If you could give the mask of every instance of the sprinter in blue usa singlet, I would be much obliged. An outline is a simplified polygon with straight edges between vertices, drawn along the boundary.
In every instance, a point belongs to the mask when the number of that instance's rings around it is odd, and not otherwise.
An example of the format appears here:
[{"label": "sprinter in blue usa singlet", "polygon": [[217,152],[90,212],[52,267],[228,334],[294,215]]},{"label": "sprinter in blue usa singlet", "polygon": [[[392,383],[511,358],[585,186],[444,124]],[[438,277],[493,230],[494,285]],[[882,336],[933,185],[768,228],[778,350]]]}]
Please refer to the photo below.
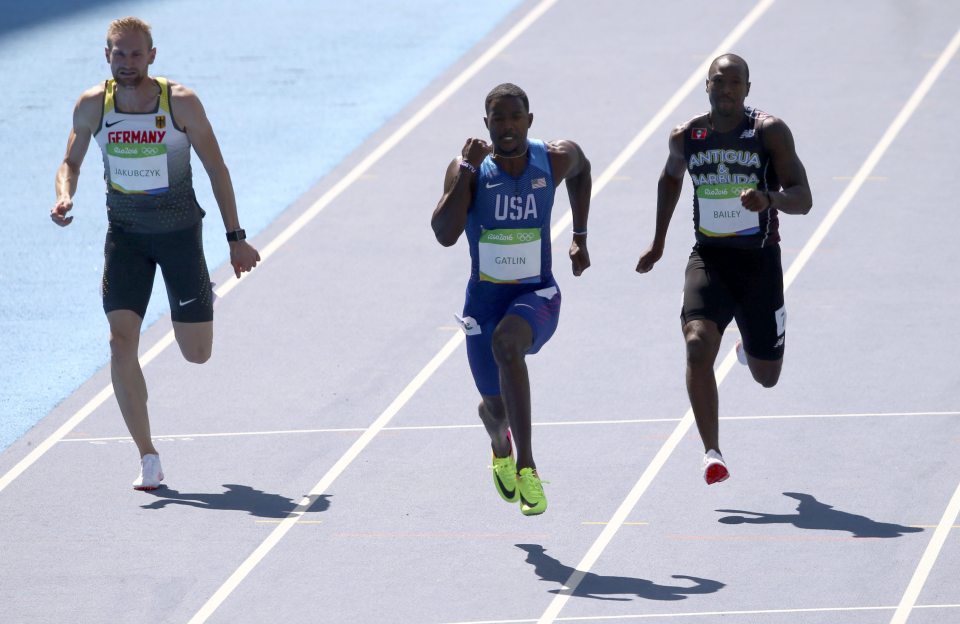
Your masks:
[{"label": "sprinter in blue usa singlet", "polygon": [[552,273],[550,228],[555,189],[565,179],[573,216],[573,238],[569,252],[574,275],[579,275],[590,265],[585,239],[591,187],[590,164],[575,142],[564,140],[549,143],[526,137],[533,118],[526,94],[518,87],[507,82],[493,89],[485,100],[485,121],[492,143],[468,138],[460,157],[453,160],[447,169],[443,195],[433,214],[432,225],[439,243],[451,247],[465,231],[472,264],[462,315],[456,315],[466,337],[469,364],[481,399],[478,411],[492,442],[494,486],[503,500],[519,503],[524,516],[544,513],[547,503],[533,458],[531,438],[531,398],[525,355],[537,353],[557,329],[561,297]]}]

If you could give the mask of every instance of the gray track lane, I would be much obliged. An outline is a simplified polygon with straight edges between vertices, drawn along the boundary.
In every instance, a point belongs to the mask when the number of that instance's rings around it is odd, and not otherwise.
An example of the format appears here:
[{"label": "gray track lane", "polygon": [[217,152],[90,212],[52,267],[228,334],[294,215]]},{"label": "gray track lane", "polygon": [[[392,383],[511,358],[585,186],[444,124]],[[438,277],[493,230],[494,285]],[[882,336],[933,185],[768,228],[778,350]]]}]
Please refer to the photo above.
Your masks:
[{"label": "gray track lane", "polygon": [[[608,2],[588,16],[575,3],[562,3],[366,177],[218,306],[217,359],[205,367],[188,367],[170,350],[147,369],[156,432],[185,433],[368,425],[451,335],[449,312],[459,308],[467,266],[465,245],[446,251],[432,242],[426,220],[440,190],[443,167],[469,134],[479,134],[482,96],[496,81],[513,79],[531,92],[536,136],[578,138],[600,171],[750,6],[744,2],[692,21],[693,3],[646,14],[632,4]],[[484,435],[478,430],[384,432],[329,490],[329,509],[307,515],[324,523],[297,525],[217,612],[212,621],[261,621],[278,617],[315,621],[440,621],[537,617],[600,530],[582,522],[606,520],[675,424],[667,423],[536,429],[538,455],[552,504],[546,516],[528,520],[496,498],[487,481]],[[723,424],[735,478],[721,488],[704,489],[695,473],[697,442],[687,439],[630,519],[650,524],[624,527],[601,559],[587,589],[608,600],[575,598],[562,616],[768,608],[896,603],[930,532],[889,539],[838,539],[786,525],[717,524],[719,507],[790,515],[795,506],[783,491],[807,493],[843,511],[894,524],[936,523],[957,471],[947,452],[958,436],[955,418],[929,417],[863,421],[742,421]],[[5,532],[3,593],[30,586],[30,603],[4,598],[25,613],[93,621],[124,618],[185,621],[268,533],[271,520],[311,487],[356,437],[353,432],[241,438],[210,438],[161,443],[170,489],[154,497],[128,492],[130,444],[64,442],[0,496]],[[691,237],[681,201],[665,259],[649,277],[631,274],[637,255],[649,237],[655,179],[663,160],[665,127],[595,202],[590,229],[594,267],[580,281],[569,277],[559,242],[555,262],[565,299],[561,329],[542,355],[532,359],[536,419],[679,418],[686,409],[676,317],[683,261]],[[741,47],[753,66],[755,102],[788,119],[814,182],[816,210],[825,211],[843,188],[831,176],[851,175],[918,80],[960,19],[945,13],[918,21],[916,37],[930,49],[895,49],[893,31],[859,31],[856,41],[823,40],[812,50],[801,36],[819,22],[787,4],[776,5]],[[905,227],[870,230],[869,245],[861,223],[847,219],[790,293],[791,343],[783,385],[771,394],[747,383],[740,369],[721,388],[725,415],[948,408],[957,383],[938,375],[897,380],[900,359],[864,359],[887,346],[850,340],[886,333],[901,357],[924,330],[912,312],[875,318],[851,314],[849,304],[877,305],[858,272],[846,277],[844,267]],[[474,397],[461,348],[398,416],[397,425],[474,424]],[[838,57],[855,69],[880,52],[898,63],[884,78],[883,100],[876,99],[876,78],[834,74],[822,67]],[[117,410],[110,401],[82,427],[87,436],[122,434]],[[785,262],[815,226],[815,215],[784,219]],[[891,187],[911,198],[903,182],[887,183],[869,203],[854,202],[894,218]],[[75,500],[47,501],[50,488],[66,481],[96,484]],[[923,601],[951,600],[948,575],[938,567]],[[853,31],[864,5],[832,12],[836,33]],[[696,92],[670,120],[676,122],[706,108],[705,95]],[[874,458],[893,451],[897,470],[878,483]],[[884,622],[883,616],[844,613],[807,621]],[[547,53],[544,43],[566,34],[590,43]],[[692,582],[672,575],[698,576],[710,592],[675,601]],[[799,22],[795,43],[785,47],[773,26]],[[864,423],[882,423],[883,437],[864,437]],[[815,456],[825,438],[842,450]],[[732,621],[800,621],[788,615]],[[926,271],[904,277],[921,289]],[[679,46],[672,30],[680,23],[687,33]],[[797,474],[792,468],[814,462],[818,469]],[[811,99],[810,83],[822,88],[824,97]],[[907,401],[919,383],[924,401]],[[824,356],[825,345],[850,345]],[[826,305],[841,292],[844,305]]]}]

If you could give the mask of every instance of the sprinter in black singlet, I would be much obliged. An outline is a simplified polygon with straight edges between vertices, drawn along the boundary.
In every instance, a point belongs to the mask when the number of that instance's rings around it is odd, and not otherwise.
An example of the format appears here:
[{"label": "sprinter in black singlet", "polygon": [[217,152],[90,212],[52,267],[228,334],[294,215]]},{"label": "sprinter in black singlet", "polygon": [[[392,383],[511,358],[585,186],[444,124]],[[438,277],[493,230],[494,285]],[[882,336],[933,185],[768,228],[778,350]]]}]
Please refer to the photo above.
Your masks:
[{"label": "sprinter in black singlet", "polygon": [[232,184],[215,136],[198,97],[185,86],[147,74],[156,54],[149,26],[139,18],[129,17],[112,21],[107,32],[106,56],[113,77],[87,90],[76,104],[65,156],[56,175],[57,200],[49,215],[58,226],[69,226],[80,167],[92,137],[102,149],[107,195],[108,226],[102,287],[103,305],[110,326],[111,374],[114,391],[124,420],[141,456],[140,471],[132,486],[139,490],[157,489],[164,477],[158,453],[152,441],[147,410],[147,390],[138,359],[138,344],[143,317],[150,297],[157,267],[162,270],[169,300],[175,336],[184,358],[199,364],[209,359],[212,347],[213,296],[201,240],[202,211],[193,191],[190,158],[191,146],[209,175],[229,241],[231,263],[237,277],[256,266],[260,254],[244,240],[246,235],[240,227]]},{"label": "sprinter in black singlet", "polygon": [[780,374],[785,342],[785,321],[778,213],[806,214],[813,204],[805,170],[795,151],[793,136],[784,121],[744,104],[750,85],[747,61],[734,54],[725,54],[712,61],[705,84],[712,110],[673,129],[669,141],[669,155],[658,185],[655,239],[641,257],[635,270],[647,273],[662,256],[668,226],[680,195],[685,171],[689,171],[694,187],[694,221],[696,241],[687,265],[681,319],[686,348],[688,394],[705,450],[702,468],[707,485],[722,481],[729,476],[718,442],[718,391],[713,369],[724,329],[735,318],[742,337],[736,349],[741,363],[747,364],[755,380],[766,388],[776,385]]}]

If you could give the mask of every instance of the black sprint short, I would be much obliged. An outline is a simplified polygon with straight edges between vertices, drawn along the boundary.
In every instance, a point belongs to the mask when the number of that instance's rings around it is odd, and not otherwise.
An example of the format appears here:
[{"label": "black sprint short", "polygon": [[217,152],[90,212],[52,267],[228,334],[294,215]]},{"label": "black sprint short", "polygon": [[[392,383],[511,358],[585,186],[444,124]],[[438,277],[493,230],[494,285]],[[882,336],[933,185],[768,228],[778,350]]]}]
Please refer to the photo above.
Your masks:
[{"label": "black sprint short", "polygon": [[151,295],[157,266],[162,270],[173,321],[191,323],[213,321],[213,294],[202,246],[202,223],[198,222],[195,226],[181,230],[158,234],[127,233],[112,224],[108,229],[104,248],[105,260],[102,282],[103,309],[107,313],[117,310],[132,310],[143,318]]},{"label": "black sprint short", "polygon": [[752,357],[765,360],[779,360],[784,356],[786,311],[785,313],[781,259],[779,244],[759,249],[743,249],[698,245],[692,249],[686,270],[681,320],[684,325],[693,320],[709,320],[715,322],[722,334],[731,320],[736,319],[742,338],[745,351]]}]

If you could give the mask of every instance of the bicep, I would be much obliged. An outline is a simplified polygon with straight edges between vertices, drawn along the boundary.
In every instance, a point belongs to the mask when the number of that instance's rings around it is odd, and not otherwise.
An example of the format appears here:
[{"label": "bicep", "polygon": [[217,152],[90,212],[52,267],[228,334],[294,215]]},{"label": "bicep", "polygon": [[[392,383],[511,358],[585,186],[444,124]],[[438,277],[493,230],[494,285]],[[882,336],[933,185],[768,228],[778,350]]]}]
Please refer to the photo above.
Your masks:
[{"label": "bicep", "polygon": [[797,154],[792,134],[787,126],[781,122],[774,124],[767,130],[768,148],[771,154],[771,159],[779,181],[784,189],[800,185],[807,186],[807,181],[805,169]]},{"label": "bicep", "polygon": [[681,182],[686,171],[686,160],[684,156],[683,145],[683,135],[681,129],[677,128],[670,136],[668,147],[669,148],[668,155],[663,171],[663,175]]},{"label": "bicep", "polygon": [[443,189],[444,195],[448,195],[455,185],[458,177],[459,169],[459,159],[454,158],[448,166],[445,173]]}]

